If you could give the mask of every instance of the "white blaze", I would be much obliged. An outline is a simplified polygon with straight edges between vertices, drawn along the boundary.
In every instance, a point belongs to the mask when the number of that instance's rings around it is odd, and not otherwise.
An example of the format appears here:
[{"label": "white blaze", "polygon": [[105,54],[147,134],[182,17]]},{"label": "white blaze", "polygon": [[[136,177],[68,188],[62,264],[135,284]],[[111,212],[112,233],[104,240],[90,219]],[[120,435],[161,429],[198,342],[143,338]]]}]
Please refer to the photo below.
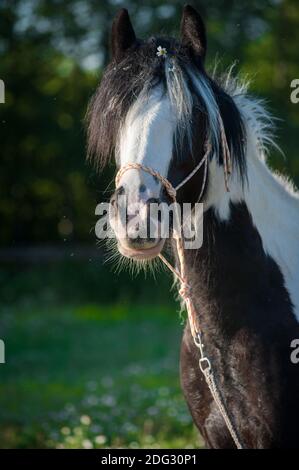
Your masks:
[{"label": "white blaze", "polygon": [[[174,134],[176,126],[176,117],[167,94],[163,94],[162,89],[159,87],[152,90],[149,95],[140,97],[128,112],[125,122],[120,134],[118,153],[118,162],[121,168],[129,163],[138,163],[149,167],[158,172],[163,176],[167,177],[168,169],[172,158]],[[134,170],[132,169],[124,173],[120,180],[119,184],[129,189],[128,194],[132,202],[137,200],[139,196],[145,199],[152,197],[158,198],[161,190],[161,183],[156,181],[151,175],[140,170]],[[139,188],[141,184],[145,185],[146,190],[139,194]]]}]

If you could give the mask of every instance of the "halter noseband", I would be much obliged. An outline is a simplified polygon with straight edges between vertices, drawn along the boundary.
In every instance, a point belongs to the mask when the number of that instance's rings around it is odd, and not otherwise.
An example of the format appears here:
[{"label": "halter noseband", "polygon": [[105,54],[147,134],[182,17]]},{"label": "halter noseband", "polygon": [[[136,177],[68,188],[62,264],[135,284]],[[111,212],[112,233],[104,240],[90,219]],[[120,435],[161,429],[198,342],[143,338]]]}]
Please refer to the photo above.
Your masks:
[{"label": "halter noseband", "polygon": [[188,174],[186,178],[175,187],[174,187],[167,178],[163,176],[157,171],[147,166],[145,166],[139,163],[130,163],[120,168],[116,176],[115,181],[115,185],[117,189],[120,180],[124,173],[130,169],[142,170],[148,173],[159,180],[165,188],[170,197],[175,201],[176,197],[177,191],[189,181],[205,163],[204,178],[200,194],[198,199],[200,200],[203,194],[205,186],[207,175],[207,170],[208,158],[211,151],[210,145],[208,145],[205,154],[198,165],[194,168],[192,172]]}]

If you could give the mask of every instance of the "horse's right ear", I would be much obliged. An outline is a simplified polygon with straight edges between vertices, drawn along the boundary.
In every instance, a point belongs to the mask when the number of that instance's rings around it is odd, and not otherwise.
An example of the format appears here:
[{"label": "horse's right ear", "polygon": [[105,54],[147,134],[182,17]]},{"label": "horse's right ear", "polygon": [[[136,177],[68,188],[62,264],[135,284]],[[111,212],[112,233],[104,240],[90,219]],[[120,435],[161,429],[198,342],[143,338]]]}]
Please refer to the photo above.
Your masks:
[{"label": "horse's right ear", "polygon": [[205,25],[201,17],[197,11],[190,5],[186,5],[183,10],[183,13],[181,21],[181,37],[183,44],[187,45],[192,53],[195,57],[199,57],[204,60],[206,53],[207,45]]},{"label": "horse's right ear", "polygon": [[136,38],[134,30],[132,26],[128,12],[126,9],[121,9],[116,16],[113,22],[112,28],[111,39],[111,47],[113,59],[117,61],[121,60],[126,50],[130,47],[136,42]]}]

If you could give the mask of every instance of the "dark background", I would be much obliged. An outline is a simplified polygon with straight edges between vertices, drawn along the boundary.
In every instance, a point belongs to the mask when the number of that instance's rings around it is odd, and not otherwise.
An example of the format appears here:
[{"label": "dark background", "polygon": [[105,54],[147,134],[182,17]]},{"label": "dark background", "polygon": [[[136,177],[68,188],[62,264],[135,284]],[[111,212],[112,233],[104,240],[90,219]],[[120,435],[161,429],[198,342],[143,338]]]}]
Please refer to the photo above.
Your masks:
[{"label": "dark background", "polygon": [[[113,16],[120,7],[128,7],[137,34],[144,38],[155,33],[177,34],[184,2],[175,0],[168,4],[158,0],[122,2],[118,0],[0,0],[0,77],[6,84],[6,103],[0,105],[0,338],[5,341],[6,363],[0,365],[0,447],[139,447],[190,448],[202,445],[182,397],[179,384],[179,348],[183,319],[175,302],[171,276],[163,270],[152,276],[133,276],[125,271],[118,272],[117,263],[104,264],[104,249],[96,243],[94,228],[96,221],[94,211],[98,201],[107,200],[113,187],[114,168],[110,167],[99,176],[85,161],[85,135],[83,123],[88,101],[100,79],[103,68],[109,59],[109,33]],[[299,185],[299,159],[298,152],[299,106],[290,102],[291,81],[299,77],[299,0],[203,0],[194,4],[206,20],[208,35],[208,66],[211,70],[217,61],[222,72],[235,61],[235,72],[252,80],[251,92],[267,100],[269,107],[277,118],[277,141],[287,157],[271,151],[270,164],[291,177]]]},{"label": "dark background", "polygon": [[[0,106],[1,169],[0,178],[0,244],[9,247],[27,244],[60,243],[64,240],[94,244],[94,210],[97,200],[103,200],[103,193],[112,176],[112,170],[99,179],[85,163],[85,137],[83,123],[87,103],[101,76],[101,71],[109,59],[109,32],[113,16],[122,5],[129,9],[136,32],[143,38],[155,33],[177,34],[183,1],[174,1],[165,5],[160,0],[132,1],[128,2],[91,0],[85,1],[1,0],[0,5],[0,77],[6,83],[6,104]],[[217,59],[222,70],[236,61],[236,71],[252,80],[252,91],[267,100],[273,113],[282,120],[278,122],[278,141],[286,155],[286,160],[277,155],[272,156],[271,163],[291,176],[299,184],[299,159],[297,153],[297,137],[299,118],[298,107],[290,102],[290,82],[299,76],[298,52],[299,36],[299,9],[297,0],[209,0],[195,3],[206,20],[208,35],[208,65],[211,69]]]}]

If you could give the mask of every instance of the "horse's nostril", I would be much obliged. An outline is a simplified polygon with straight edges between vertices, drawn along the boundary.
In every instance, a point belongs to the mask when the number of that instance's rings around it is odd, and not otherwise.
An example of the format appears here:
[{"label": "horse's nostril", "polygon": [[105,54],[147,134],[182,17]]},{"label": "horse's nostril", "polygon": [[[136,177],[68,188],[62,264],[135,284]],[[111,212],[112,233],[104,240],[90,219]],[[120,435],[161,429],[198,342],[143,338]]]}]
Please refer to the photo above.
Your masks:
[{"label": "horse's nostril", "polygon": [[143,184],[142,183],[139,187],[139,191],[142,193],[146,191],[146,186]]},{"label": "horse's nostril", "polygon": [[159,202],[160,202],[158,198],[151,197],[153,198],[149,198],[146,203],[148,204],[146,205],[155,204],[159,204]]}]

